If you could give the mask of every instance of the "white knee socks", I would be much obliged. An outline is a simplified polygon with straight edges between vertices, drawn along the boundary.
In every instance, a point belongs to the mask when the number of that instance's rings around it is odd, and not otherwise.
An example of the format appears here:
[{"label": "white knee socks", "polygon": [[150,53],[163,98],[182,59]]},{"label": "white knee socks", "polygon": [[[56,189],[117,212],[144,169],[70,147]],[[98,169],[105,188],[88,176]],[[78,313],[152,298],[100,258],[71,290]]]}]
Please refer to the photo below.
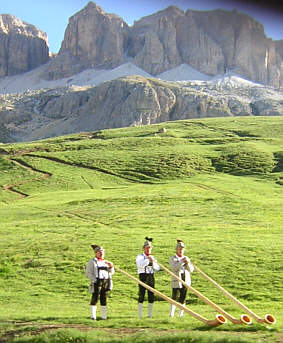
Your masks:
[{"label": "white knee socks", "polygon": [[101,306],[101,317],[103,320],[107,319],[107,306]]},{"label": "white knee socks", "polygon": [[151,318],[152,318],[153,314],[153,303],[148,303],[148,317]]},{"label": "white knee socks", "polygon": [[[153,314],[153,303],[148,303],[148,317],[151,318],[152,318]],[[138,312],[139,318],[142,318],[143,314],[143,303],[138,303]]]},{"label": "white knee socks", "polygon": [[138,312],[139,318],[142,318],[143,312],[143,303],[138,303]]},{"label": "white knee socks", "polygon": [[176,306],[172,304],[170,306],[170,315],[168,316],[173,317],[174,317]]},{"label": "white knee socks", "polygon": [[[183,317],[184,315],[184,310],[182,310],[180,309],[179,313],[179,317]],[[185,304],[181,304],[184,306],[185,306]]]},{"label": "white knee socks", "polygon": [[96,316],[97,306],[92,305],[90,306],[91,314],[91,319],[96,320]]}]

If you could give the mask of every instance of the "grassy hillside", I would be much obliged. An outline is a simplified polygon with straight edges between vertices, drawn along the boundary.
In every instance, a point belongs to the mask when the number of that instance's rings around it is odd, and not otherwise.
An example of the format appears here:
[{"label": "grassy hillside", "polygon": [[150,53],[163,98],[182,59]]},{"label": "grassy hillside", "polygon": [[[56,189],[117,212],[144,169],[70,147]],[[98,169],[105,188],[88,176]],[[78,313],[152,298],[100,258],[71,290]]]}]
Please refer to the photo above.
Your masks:
[{"label": "grassy hillside", "polygon": [[[109,334],[98,332],[104,341],[167,342],[175,341],[190,342],[276,342],[283,338],[280,333],[283,327],[282,287],[283,117],[236,117],[171,122],[158,125],[92,132],[66,136],[36,142],[0,145],[0,233],[0,331],[3,341],[18,335],[37,333],[49,328],[70,327],[85,330],[92,328],[107,328]],[[154,318],[141,320],[137,319],[137,285],[117,272],[114,276],[114,289],[109,300],[109,320],[93,322],[89,320],[89,305],[88,282],[84,275],[85,263],[94,256],[89,244],[100,243],[106,250],[106,258],[132,275],[136,275],[135,257],[140,251],[146,235],[154,237],[154,256],[167,267],[169,258],[174,252],[176,238],[182,238],[187,246],[186,252],[193,262],[261,317],[270,312],[277,318],[277,324],[272,327],[255,323],[247,327],[230,323],[211,329],[187,314],[181,321],[178,317],[169,320],[169,305],[160,299],[156,300]],[[192,274],[193,286],[238,319],[243,312],[197,273]],[[217,312],[190,293],[187,306],[211,320]],[[63,332],[57,335],[57,341],[87,342],[100,340],[79,332]],[[170,297],[170,276],[163,271],[156,275],[156,288]],[[120,331],[127,336],[116,336]]]}]

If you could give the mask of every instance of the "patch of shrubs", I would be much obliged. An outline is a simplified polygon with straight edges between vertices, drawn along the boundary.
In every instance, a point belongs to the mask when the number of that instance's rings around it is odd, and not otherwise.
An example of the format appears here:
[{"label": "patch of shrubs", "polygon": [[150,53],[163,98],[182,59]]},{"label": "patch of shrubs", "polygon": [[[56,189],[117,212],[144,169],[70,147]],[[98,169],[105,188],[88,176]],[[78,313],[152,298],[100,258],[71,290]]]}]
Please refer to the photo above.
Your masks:
[{"label": "patch of shrubs", "polygon": [[13,164],[9,161],[2,157],[0,157],[0,171],[3,171],[8,170],[13,168]]},{"label": "patch of shrubs", "polygon": [[38,261],[31,259],[30,259],[26,261],[25,262],[23,265],[24,268],[34,268],[41,267],[41,263]]},{"label": "patch of shrubs", "polygon": [[146,160],[141,159],[135,161],[135,172],[146,175],[153,178],[164,179],[174,179],[182,177],[189,177],[201,172],[210,172],[214,171],[212,164],[210,159],[194,154],[159,154],[149,157],[147,156]]},{"label": "patch of shrubs", "polygon": [[266,174],[272,172],[274,168],[275,164],[274,156],[271,152],[260,150],[256,146],[247,144],[239,143],[241,144],[230,145],[230,146],[221,148],[221,152],[219,157],[213,159],[212,164],[217,171],[231,174],[236,175]]},{"label": "patch of shrubs", "polygon": [[278,151],[280,152],[276,152],[275,151],[274,156],[276,163],[275,167],[273,171],[276,172],[283,172],[283,151]]},{"label": "patch of shrubs", "polygon": [[1,263],[0,261],[0,277],[3,277],[4,278],[14,274],[14,269],[12,265],[8,263]]}]

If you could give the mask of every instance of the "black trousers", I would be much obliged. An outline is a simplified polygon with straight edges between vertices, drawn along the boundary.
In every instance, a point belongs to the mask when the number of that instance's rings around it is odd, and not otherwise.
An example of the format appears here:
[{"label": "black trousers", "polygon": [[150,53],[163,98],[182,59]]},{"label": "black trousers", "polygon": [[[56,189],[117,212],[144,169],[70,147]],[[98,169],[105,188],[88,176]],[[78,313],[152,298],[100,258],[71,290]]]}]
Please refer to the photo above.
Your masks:
[{"label": "black trousers", "polygon": [[[187,293],[187,288],[182,285],[182,287],[180,288],[172,288],[172,299],[179,302],[179,303],[184,304],[185,302],[186,297]],[[186,274],[182,273],[181,277],[184,282],[185,280],[185,275]]]},{"label": "black trousers", "polygon": [[181,288],[173,288],[172,291],[172,299],[179,302],[179,303],[184,304],[186,299],[187,292],[187,288],[184,287],[184,286]]},{"label": "black trousers", "polygon": [[100,300],[100,305],[102,306],[106,306],[107,304],[107,297],[109,290],[109,284],[110,280],[108,279],[99,279],[94,285],[94,291],[92,294],[91,302],[90,305],[96,305],[98,301],[99,298]]},{"label": "black trousers", "polygon": [[[148,290],[144,287],[141,285],[139,285],[139,296],[138,301],[139,303],[143,303],[145,297],[146,289],[147,291],[148,297],[148,301],[149,303],[153,303],[154,301],[154,293]],[[150,274],[143,273],[139,274],[139,280],[145,283],[151,287],[154,288],[155,281],[154,280],[154,274]]]}]

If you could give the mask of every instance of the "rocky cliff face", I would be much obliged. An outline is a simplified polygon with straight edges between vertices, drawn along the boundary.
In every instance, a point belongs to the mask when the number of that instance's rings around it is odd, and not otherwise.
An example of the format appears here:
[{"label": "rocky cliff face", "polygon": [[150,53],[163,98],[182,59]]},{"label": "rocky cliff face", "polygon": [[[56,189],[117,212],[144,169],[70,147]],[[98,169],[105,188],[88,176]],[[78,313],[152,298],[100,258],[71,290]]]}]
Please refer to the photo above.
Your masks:
[{"label": "rocky cliff face", "polygon": [[[280,40],[275,42],[275,45],[277,57],[276,65],[280,66],[279,67],[279,72],[278,72],[280,80],[279,84],[279,88],[282,88],[283,84],[283,80],[282,82],[283,76],[283,40]],[[279,54],[279,58],[278,56]]]},{"label": "rocky cliff face", "polygon": [[66,52],[70,52],[72,56],[76,57],[83,62],[94,62],[96,66],[101,66],[111,68],[116,67],[124,62],[124,48],[128,25],[119,17],[117,15],[105,13],[99,6],[92,2],[90,2],[87,6],[78,13],[71,17],[67,28],[65,34],[59,54]]},{"label": "rocky cliff face", "polygon": [[10,94],[0,96],[0,137],[9,137],[9,140],[20,141],[28,141],[77,132],[103,129],[152,124],[173,120],[208,117],[254,115],[283,115],[283,93],[233,77],[228,77],[215,81],[205,81],[181,83],[167,82],[155,79],[138,76],[130,76],[106,82],[96,87],[72,87],[59,89],[28,92],[14,95]]},{"label": "rocky cliff face", "polygon": [[128,54],[133,57],[136,64],[151,74],[155,75],[172,68],[182,63],[186,63],[198,70],[209,75],[223,74],[228,71],[232,71],[254,81],[278,87],[283,84],[283,77],[281,71],[282,57],[276,49],[275,42],[270,39],[266,38],[263,26],[247,15],[232,11],[217,10],[213,11],[190,11],[184,12],[175,7],[170,7],[165,10],[136,22],[131,31],[132,42]]},{"label": "rocky cliff face", "polygon": [[49,51],[46,34],[39,30],[34,26],[23,22],[12,15],[4,14],[0,16],[0,77],[22,73],[30,70],[42,64],[46,63],[49,59]]},{"label": "rocky cliff face", "polygon": [[[183,64],[187,64],[199,71],[208,75],[223,74],[228,71],[232,71],[248,79],[278,88],[283,87],[283,54],[282,41],[275,42],[265,36],[263,26],[247,15],[234,11],[215,10],[211,11],[184,11],[174,6],[137,20],[131,28],[118,15],[105,13],[102,8],[90,1],[87,6],[70,18],[61,47],[58,55],[50,61],[41,76],[47,80],[53,80],[68,77],[89,68],[104,69],[112,69],[126,62],[130,61],[140,68],[154,76]],[[48,48],[46,35],[31,25],[24,23],[11,15],[0,15],[0,77],[25,72],[48,61]]]},{"label": "rocky cliff face", "polygon": [[50,66],[44,76],[48,79],[60,78],[69,76],[85,69],[94,67],[111,69],[125,62],[124,52],[128,34],[128,25],[118,16],[114,14],[108,14],[104,12],[102,8],[91,1],[86,7],[70,18],[58,56]]},{"label": "rocky cliff face", "polygon": [[[219,46],[222,53],[222,58],[218,64],[218,69],[223,72],[230,70],[251,80],[265,84],[271,84],[276,87],[279,87],[280,81],[280,57],[275,50],[275,43],[270,39],[266,38],[264,31],[264,27],[247,15],[234,11],[230,12],[221,10],[206,12],[193,12],[192,16],[197,26]],[[202,62],[199,69],[205,72],[205,54],[202,54]],[[188,16],[190,11],[185,14]],[[214,60],[212,57],[210,60]]]},{"label": "rocky cliff face", "polygon": [[185,13],[176,7],[172,6],[165,10],[144,18],[136,22],[131,31],[132,38],[128,53],[134,60],[137,65],[151,74],[155,75],[184,63],[186,63],[205,73],[213,75],[223,72],[224,68],[224,57],[221,48],[203,29],[195,20],[195,12],[191,11]]},{"label": "rocky cliff face", "polygon": [[49,71],[45,76],[50,79],[68,76],[86,68],[112,68],[131,60],[139,67],[152,75],[156,75],[185,63],[202,72],[211,75],[223,74],[227,71],[232,71],[251,80],[276,87],[283,86],[282,65],[283,57],[276,43],[265,36],[264,29],[262,25],[246,15],[235,11],[216,10],[212,11],[195,11],[189,10],[185,12],[174,6],[170,6],[166,9],[136,21],[130,28],[121,18],[111,14],[107,14],[98,6],[91,1],[85,8],[70,18],[63,42],[57,60],[50,64]]}]

